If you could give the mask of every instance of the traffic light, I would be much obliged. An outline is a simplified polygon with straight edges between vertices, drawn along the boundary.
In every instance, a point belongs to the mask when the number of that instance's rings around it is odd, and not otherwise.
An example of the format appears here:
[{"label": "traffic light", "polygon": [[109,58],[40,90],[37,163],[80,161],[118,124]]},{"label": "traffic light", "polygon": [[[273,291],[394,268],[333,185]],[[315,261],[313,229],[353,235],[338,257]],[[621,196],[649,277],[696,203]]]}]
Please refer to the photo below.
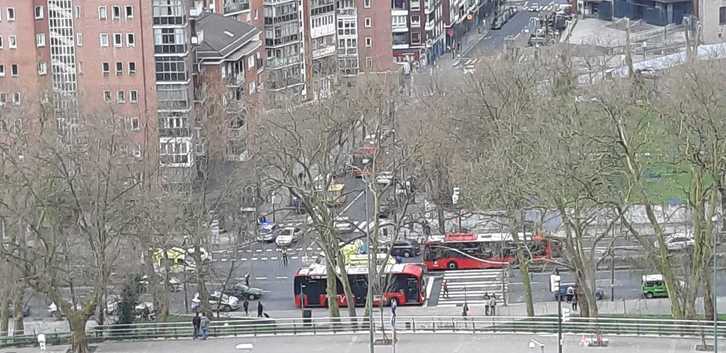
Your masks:
[{"label": "traffic light", "polygon": [[560,287],[560,275],[551,275],[550,278],[550,288],[551,292],[555,293],[559,293]]}]

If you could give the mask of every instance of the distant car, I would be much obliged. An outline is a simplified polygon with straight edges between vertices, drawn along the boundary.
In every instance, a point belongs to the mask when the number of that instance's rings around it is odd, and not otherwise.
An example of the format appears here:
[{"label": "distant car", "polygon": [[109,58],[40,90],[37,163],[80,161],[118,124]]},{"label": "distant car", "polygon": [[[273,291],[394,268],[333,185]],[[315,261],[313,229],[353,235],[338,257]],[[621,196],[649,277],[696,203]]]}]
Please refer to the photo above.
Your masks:
[{"label": "distant car", "polygon": [[262,242],[267,242],[269,243],[274,242],[277,235],[278,225],[271,223],[268,222],[260,224],[257,238],[257,241]]},{"label": "distant car", "polygon": [[240,282],[225,290],[224,294],[238,298],[242,299],[243,298],[249,300],[257,300],[261,298],[263,294],[262,289],[250,287],[241,282]]},{"label": "distant car", "polygon": [[[167,283],[167,289],[171,292],[178,292],[182,290],[183,286],[181,282],[177,279],[173,277],[170,277]],[[143,275],[139,280],[139,284],[141,287],[142,292],[148,291],[150,284],[148,275]],[[160,282],[162,279],[157,280]]]},{"label": "distant car", "polygon": [[[674,235],[665,238],[665,242],[666,248],[670,251],[678,251],[685,250],[693,246],[694,246],[695,242],[693,238],[685,235]],[[658,241],[654,242],[654,246],[658,247]]]},{"label": "distant car", "polygon": [[286,247],[291,245],[297,241],[302,238],[303,233],[302,229],[295,227],[284,227],[279,231],[275,241],[276,245],[280,247]]},{"label": "distant car", "polygon": [[334,222],[334,226],[337,231],[341,233],[348,233],[353,232],[354,228],[354,227],[351,221],[346,217],[336,217],[335,221]]},{"label": "distant car", "polygon": [[391,256],[399,256],[407,258],[420,255],[421,251],[420,246],[418,242],[414,240],[404,239],[406,240],[399,240],[394,242],[391,247],[390,252]]},{"label": "distant car", "polygon": [[[574,283],[562,283],[559,288],[559,292],[554,294],[555,300],[559,300],[561,297],[563,301],[567,298],[567,292],[568,288],[572,287],[576,291],[578,286]],[[605,298],[605,291],[601,288],[596,288],[594,294],[596,300],[601,300]]]},{"label": "distant car", "polygon": [[385,185],[389,185],[390,184],[394,181],[394,177],[392,172],[388,172],[384,171],[385,172],[380,172],[376,175],[375,180],[377,184]]},{"label": "distant car", "polygon": [[529,13],[530,12],[539,12],[540,10],[540,9],[538,5],[533,5],[528,8]]},{"label": "distant car", "polygon": [[[239,300],[237,297],[223,294],[218,291],[209,294],[208,298],[209,304],[213,311],[221,311],[226,312],[235,311],[240,308]],[[197,292],[192,300],[192,311],[198,311],[201,306],[201,301],[198,293]]]}]

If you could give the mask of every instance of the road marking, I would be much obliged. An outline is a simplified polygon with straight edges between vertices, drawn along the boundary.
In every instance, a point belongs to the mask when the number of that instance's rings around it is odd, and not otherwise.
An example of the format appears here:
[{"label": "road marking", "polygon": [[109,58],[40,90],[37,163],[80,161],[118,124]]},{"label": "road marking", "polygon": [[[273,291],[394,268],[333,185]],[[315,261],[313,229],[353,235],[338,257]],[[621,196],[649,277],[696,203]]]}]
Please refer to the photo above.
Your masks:
[{"label": "road marking", "polygon": [[276,276],[276,279],[287,279],[290,277],[286,276]]},{"label": "road marking", "polygon": [[313,248],[311,247],[309,247],[305,250],[309,251],[313,251]]},{"label": "road marking", "polygon": [[270,257],[270,260],[277,260],[277,257]]},{"label": "road marking", "polygon": [[262,261],[266,261],[269,259],[266,257],[261,258]]},{"label": "road marking", "polygon": [[255,277],[257,281],[258,280],[265,280],[268,278],[266,277],[262,276],[264,277]]},{"label": "road marking", "polygon": [[256,252],[262,252],[262,249],[258,249],[256,250],[254,251]]},{"label": "road marking", "polygon": [[302,248],[297,248],[297,251],[301,251],[304,249]]},{"label": "road marking", "polygon": [[268,252],[272,252],[272,249],[267,249],[264,251]]},{"label": "road marking", "polygon": [[249,259],[245,258],[242,258],[239,260],[243,261],[247,261]]},{"label": "road marking", "polygon": [[246,250],[244,251],[250,253],[254,250],[248,249]]},{"label": "road marking", "polygon": [[297,260],[298,258],[298,256],[292,256],[291,259]]},{"label": "road marking", "polygon": [[227,258],[223,258],[222,257],[221,262],[225,262],[229,260]]},{"label": "road marking", "polygon": [[259,260],[257,259],[259,258],[254,257],[250,260],[255,261]]},{"label": "road marking", "polygon": [[364,191],[360,191],[358,195],[344,208],[340,211],[339,215],[343,215],[364,193]]}]

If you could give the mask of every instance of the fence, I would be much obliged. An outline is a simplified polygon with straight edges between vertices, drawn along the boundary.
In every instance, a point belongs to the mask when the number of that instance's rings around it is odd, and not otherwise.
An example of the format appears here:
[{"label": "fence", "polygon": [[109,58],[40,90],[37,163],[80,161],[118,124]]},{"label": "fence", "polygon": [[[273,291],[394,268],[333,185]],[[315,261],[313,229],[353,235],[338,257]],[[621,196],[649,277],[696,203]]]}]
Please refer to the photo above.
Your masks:
[{"label": "fence", "polygon": [[[400,316],[394,321],[397,333],[420,334],[513,334],[521,333],[532,334],[553,334],[557,332],[557,317],[492,317]],[[210,322],[209,336],[216,337],[251,336],[327,335],[334,334],[361,334],[369,332],[369,322],[367,318],[326,318],[308,319],[261,319],[217,321]],[[712,321],[609,318],[573,318],[561,325],[564,334],[588,335],[593,334],[635,336],[661,336],[690,338],[699,337],[713,337]],[[87,332],[90,342],[155,339],[163,338],[172,339],[193,336],[192,328],[189,322],[175,322],[171,323],[148,323],[138,324],[97,326]],[[19,336],[15,337],[0,337],[0,347],[30,345],[36,344],[36,336]],[[45,334],[48,345],[68,344],[70,333],[60,333]],[[373,323],[375,332],[392,332],[391,321],[389,317],[385,319],[374,319]],[[726,338],[726,321],[723,326],[719,326],[718,336]]]}]

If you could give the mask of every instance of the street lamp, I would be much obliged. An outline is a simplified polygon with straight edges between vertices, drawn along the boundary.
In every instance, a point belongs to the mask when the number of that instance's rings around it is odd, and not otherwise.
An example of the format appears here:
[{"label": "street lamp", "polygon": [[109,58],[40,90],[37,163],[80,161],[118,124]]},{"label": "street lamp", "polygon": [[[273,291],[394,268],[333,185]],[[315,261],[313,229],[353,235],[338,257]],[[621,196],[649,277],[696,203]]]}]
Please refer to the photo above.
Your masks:
[{"label": "street lamp", "polygon": [[365,185],[364,191],[364,207],[366,223],[366,227],[365,231],[367,242],[368,279],[367,282],[366,309],[368,314],[369,336],[369,352],[374,353],[374,332],[372,315],[373,307],[373,288],[372,284],[375,277],[373,268],[372,243],[370,233],[368,195],[368,189],[369,187],[367,178],[363,176],[364,170],[356,166],[352,166],[352,170],[357,170],[361,173],[361,177]]},{"label": "street lamp", "polygon": [[720,233],[720,229],[719,222],[721,218],[719,214],[715,214],[712,218],[713,236],[712,250],[713,262],[712,296],[713,300],[713,323],[714,345],[714,353],[718,353],[718,329],[717,286],[717,269],[718,259],[717,255],[718,237]]}]

